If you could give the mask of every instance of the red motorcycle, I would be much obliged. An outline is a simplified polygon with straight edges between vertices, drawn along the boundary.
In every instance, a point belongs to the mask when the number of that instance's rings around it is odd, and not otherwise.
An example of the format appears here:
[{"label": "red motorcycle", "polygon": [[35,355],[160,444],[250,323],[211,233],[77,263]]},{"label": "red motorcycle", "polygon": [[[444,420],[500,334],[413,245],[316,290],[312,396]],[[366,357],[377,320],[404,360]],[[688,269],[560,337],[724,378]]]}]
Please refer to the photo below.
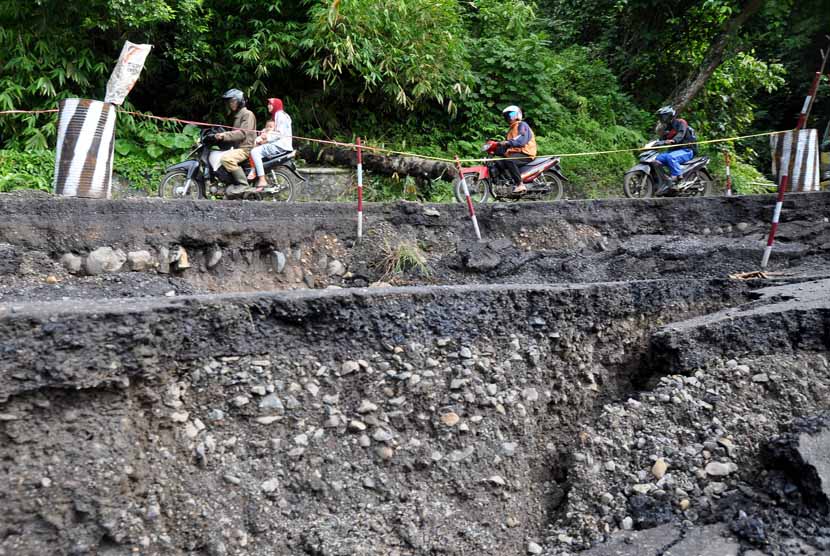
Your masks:
[{"label": "red motorcycle", "polygon": [[[559,201],[563,195],[563,181],[569,181],[562,174],[559,157],[538,157],[518,167],[527,190],[520,193],[512,193],[515,185],[507,173],[499,170],[495,160],[486,162],[482,165],[460,169],[471,197],[475,203],[482,203],[492,198],[501,201],[513,200],[542,201]],[[466,202],[461,177],[454,180],[454,195],[458,202]],[[493,158],[499,145],[497,140],[488,140],[481,150]]]}]

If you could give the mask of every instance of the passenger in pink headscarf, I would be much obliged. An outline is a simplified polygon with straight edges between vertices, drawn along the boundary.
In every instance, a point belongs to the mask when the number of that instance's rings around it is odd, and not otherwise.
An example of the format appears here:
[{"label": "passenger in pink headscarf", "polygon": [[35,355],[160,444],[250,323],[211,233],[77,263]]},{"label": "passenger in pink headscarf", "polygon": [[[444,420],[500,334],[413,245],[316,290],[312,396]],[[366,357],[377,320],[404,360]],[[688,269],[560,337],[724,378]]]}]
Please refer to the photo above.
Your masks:
[{"label": "passenger in pink headscarf", "polygon": [[293,151],[292,136],[292,125],[290,116],[284,111],[282,100],[278,98],[269,98],[268,103],[268,108],[271,118],[275,126],[271,129],[266,128],[256,139],[256,146],[251,150],[251,154],[256,172],[257,180],[255,187],[260,188],[267,186],[263,164],[263,158],[270,158]]}]

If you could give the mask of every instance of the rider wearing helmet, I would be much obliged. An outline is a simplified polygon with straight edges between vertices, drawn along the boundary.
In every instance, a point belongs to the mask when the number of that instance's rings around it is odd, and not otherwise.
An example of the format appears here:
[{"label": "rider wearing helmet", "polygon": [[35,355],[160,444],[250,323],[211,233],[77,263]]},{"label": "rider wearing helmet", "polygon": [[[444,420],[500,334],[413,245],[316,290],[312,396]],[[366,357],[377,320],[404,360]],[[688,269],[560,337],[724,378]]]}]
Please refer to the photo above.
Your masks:
[{"label": "rider wearing helmet", "polygon": [[226,190],[226,195],[238,195],[248,189],[248,181],[244,171],[240,168],[239,164],[248,159],[250,152],[254,145],[256,134],[256,120],[254,114],[245,107],[245,96],[239,89],[230,89],[222,96],[229,111],[233,116],[232,131],[219,133],[215,136],[217,140],[235,143],[235,148],[225,153],[221,159],[221,164],[233,177],[235,184],[230,186]]},{"label": "rider wearing helmet", "polygon": [[510,175],[514,183],[513,193],[522,193],[526,191],[519,169],[519,164],[526,164],[535,158],[537,151],[535,136],[529,125],[522,120],[523,116],[521,109],[517,106],[512,105],[505,108],[502,112],[503,116],[510,126],[505,141],[500,141],[496,155],[507,157],[507,159],[495,162],[501,171],[506,171]]},{"label": "rider wearing helmet", "polygon": [[659,109],[656,113],[659,119],[659,128],[662,129],[659,145],[679,145],[676,147],[665,150],[658,155],[656,160],[669,168],[671,176],[671,182],[669,189],[675,188],[682,173],[681,165],[695,157],[696,145],[687,145],[697,141],[694,131],[688,124],[686,120],[676,117],[676,110],[670,105]]}]

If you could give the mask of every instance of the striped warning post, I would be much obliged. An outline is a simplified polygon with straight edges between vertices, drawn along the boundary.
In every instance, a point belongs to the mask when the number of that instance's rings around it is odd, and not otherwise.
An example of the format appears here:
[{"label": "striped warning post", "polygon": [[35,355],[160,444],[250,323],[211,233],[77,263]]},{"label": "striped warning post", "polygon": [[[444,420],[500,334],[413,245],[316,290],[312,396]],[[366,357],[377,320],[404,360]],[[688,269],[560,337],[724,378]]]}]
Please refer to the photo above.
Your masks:
[{"label": "striped warning post", "polygon": [[358,200],[357,204],[358,220],[357,238],[360,240],[363,234],[363,180],[362,151],[361,140],[359,136],[356,141],[357,149],[357,190]]},{"label": "striped warning post", "polygon": [[806,125],[809,112],[815,99],[818,87],[822,76],[822,72],[816,72],[808,94],[805,99],[796,128],[799,129],[803,129]]},{"label": "striped warning post", "polygon": [[780,177],[777,200],[775,205],[772,223],[766,247],[763,256],[761,266],[762,269],[766,268],[769,260],[780,219],[783,204],[784,194],[787,188],[788,176],[788,169],[786,165],[782,165],[782,173]]},{"label": "striped warning post", "polygon": [[733,194],[732,186],[731,169],[731,157],[729,151],[724,150],[725,163],[726,183],[726,196],[732,196]]},{"label": "striped warning post", "polygon": [[[803,105],[795,130],[791,133],[784,134],[781,138],[776,137],[777,142],[781,145],[782,150],[780,160],[779,183],[777,194],[777,199],[767,243],[762,259],[761,268],[766,268],[769,260],[780,218],[785,193],[787,189],[790,175],[795,169],[799,140],[805,125],[818,88],[827,59],[825,55],[821,71],[816,72],[808,94]],[[804,166],[804,175],[813,170],[808,161]],[[775,165],[778,153],[777,144],[773,148],[773,160]],[[789,149],[785,156],[785,151],[789,137]]]},{"label": "striped warning post", "polygon": [[466,179],[462,171],[459,158],[455,156],[456,165],[462,185],[468,209],[474,228],[475,233],[478,240],[481,241],[481,235],[476,216],[473,202],[472,201],[467,184]]},{"label": "striped warning post", "polygon": [[55,161],[54,190],[57,195],[72,197],[109,198],[111,193],[112,169],[114,150],[114,134],[116,118],[115,105],[87,99],[65,99],[59,103],[59,113],[58,132]]}]

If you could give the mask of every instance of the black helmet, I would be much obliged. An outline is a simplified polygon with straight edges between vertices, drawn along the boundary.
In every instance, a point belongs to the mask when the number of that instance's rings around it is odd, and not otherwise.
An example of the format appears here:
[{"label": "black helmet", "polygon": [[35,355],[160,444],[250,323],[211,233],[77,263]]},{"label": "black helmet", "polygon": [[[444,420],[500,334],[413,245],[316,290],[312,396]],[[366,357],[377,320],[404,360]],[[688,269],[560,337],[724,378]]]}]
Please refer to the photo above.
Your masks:
[{"label": "black helmet", "polygon": [[662,123],[669,123],[674,119],[676,115],[676,111],[670,104],[659,109],[656,113]]},{"label": "black helmet", "polygon": [[240,108],[245,106],[245,98],[243,92],[239,90],[234,88],[227,91],[221,97],[227,101],[232,100],[236,100]]}]

